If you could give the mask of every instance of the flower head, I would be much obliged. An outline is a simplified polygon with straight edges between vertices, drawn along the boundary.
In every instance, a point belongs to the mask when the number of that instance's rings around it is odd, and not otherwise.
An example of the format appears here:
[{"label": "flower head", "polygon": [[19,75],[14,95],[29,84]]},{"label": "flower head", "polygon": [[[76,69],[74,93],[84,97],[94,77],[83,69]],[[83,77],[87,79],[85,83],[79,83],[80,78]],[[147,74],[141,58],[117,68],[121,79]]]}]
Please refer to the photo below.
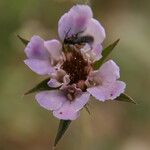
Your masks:
[{"label": "flower head", "polygon": [[39,104],[46,109],[53,111],[53,115],[60,119],[67,120],[75,120],[79,115],[81,110],[86,104],[89,101],[90,95],[101,101],[110,100],[114,99],[124,92],[125,87],[125,83],[118,80],[120,76],[119,71],[119,67],[111,60],[108,61],[101,66],[98,70],[94,70],[93,63],[101,58],[102,47],[102,43],[105,37],[105,31],[101,24],[95,19],[93,17],[92,11],[90,7],[86,5],[77,5],[72,8],[60,18],[58,25],[58,33],[61,41],[54,39],[48,41],[44,41],[43,39],[38,36],[33,36],[28,44],[25,49],[25,51],[27,58],[24,62],[30,69],[40,75],[49,75],[50,79],[47,85],[55,88],[55,90],[45,91],[40,92],[36,94],[36,99]]}]

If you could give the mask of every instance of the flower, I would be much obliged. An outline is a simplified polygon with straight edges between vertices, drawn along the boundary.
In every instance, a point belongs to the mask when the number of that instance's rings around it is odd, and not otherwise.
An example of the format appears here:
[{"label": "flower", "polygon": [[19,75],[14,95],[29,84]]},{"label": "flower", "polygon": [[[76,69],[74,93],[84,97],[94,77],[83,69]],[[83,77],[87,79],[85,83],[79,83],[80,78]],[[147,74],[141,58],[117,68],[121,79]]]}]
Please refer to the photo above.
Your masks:
[{"label": "flower", "polygon": [[88,86],[87,91],[93,96],[97,99],[101,101],[110,100],[112,100],[116,98],[122,93],[124,92],[125,86],[126,86],[124,82],[118,80],[116,80],[120,78],[119,68],[115,62],[111,60],[109,60],[101,66],[98,70],[94,71],[91,72],[88,78],[87,83]]},{"label": "flower", "polygon": [[37,93],[35,97],[38,103],[43,107],[48,110],[52,111],[54,116],[60,119],[67,120],[75,120],[79,115],[82,108],[86,105],[89,100],[91,95],[97,99],[101,101],[110,100],[114,99],[124,92],[125,87],[125,83],[118,80],[120,76],[119,68],[114,61],[110,60],[103,64],[98,70],[94,70],[93,63],[101,58],[102,47],[102,43],[105,37],[105,31],[101,24],[95,19],[93,17],[92,11],[90,7],[86,5],[77,5],[72,8],[60,18],[58,25],[58,33],[61,41],[54,39],[45,41],[38,36],[33,36],[28,44],[25,49],[25,51],[27,58],[24,62],[30,69],[40,75],[46,75],[50,76],[50,80],[47,84],[51,87],[55,88],[54,90],[44,91]]}]

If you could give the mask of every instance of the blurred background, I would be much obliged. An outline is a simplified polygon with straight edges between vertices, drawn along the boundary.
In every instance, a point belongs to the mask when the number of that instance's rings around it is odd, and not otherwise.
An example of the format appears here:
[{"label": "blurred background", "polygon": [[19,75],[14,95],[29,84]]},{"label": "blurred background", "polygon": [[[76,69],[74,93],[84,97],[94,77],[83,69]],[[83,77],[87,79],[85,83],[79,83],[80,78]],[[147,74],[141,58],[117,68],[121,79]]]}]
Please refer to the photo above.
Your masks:
[{"label": "blurred background", "polygon": [[[59,150],[146,150],[150,150],[150,77],[150,51],[149,47],[150,41],[150,0],[128,0],[124,1],[114,0],[93,0],[91,4],[95,18],[99,20],[106,30],[107,37],[104,43],[104,47],[118,38],[122,39],[111,56],[119,65],[121,69],[121,79],[127,83],[126,93],[130,95],[137,101],[138,105],[120,102],[111,102],[101,103],[93,100],[90,104],[91,115],[83,110],[80,117],[72,123],[68,131],[60,142],[57,148]],[[83,1],[71,0],[0,0],[0,150],[51,150],[57,129],[58,124],[58,120],[52,116],[52,114],[40,107],[36,102],[33,95],[23,96],[26,91],[45,78],[37,75],[27,68],[23,62],[25,55],[23,51],[24,45],[17,39],[16,35],[18,34],[27,39],[30,39],[32,35],[39,35],[45,39],[57,38],[57,24],[60,17],[76,3],[84,3]]]}]

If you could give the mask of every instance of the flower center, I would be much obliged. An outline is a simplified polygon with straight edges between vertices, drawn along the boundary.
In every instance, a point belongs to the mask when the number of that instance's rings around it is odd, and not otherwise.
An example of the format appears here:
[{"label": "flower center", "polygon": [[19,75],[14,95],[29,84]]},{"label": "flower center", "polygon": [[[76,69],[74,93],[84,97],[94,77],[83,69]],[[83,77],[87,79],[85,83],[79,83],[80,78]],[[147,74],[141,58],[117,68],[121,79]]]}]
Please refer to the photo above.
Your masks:
[{"label": "flower center", "polygon": [[63,64],[62,67],[70,77],[70,83],[68,84],[79,83],[80,81],[84,81],[86,80],[89,73],[92,68],[90,64],[85,60],[84,59],[81,53],[76,51],[77,50],[72,49],[74,50],[65,53],[66,59]]}]

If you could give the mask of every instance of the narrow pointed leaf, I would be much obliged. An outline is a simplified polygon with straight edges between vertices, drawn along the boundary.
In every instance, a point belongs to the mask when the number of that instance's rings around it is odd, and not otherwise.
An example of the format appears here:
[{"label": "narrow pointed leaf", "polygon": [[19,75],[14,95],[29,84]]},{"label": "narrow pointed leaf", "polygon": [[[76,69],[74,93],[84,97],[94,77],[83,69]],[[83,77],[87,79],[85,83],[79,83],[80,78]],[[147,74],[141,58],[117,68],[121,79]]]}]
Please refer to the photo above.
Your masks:
[{"label": "narrow pointed leaf", "polygon": [[26,95],[36,92],[47,90],[52,90],[57,88],[55,88],[49,87],[47,83],[50,79],[51,78],[48,78],[44,80],[34,87],[26,92],[24,95]]},{"label": "narrow pointed leaf", "polygon": [[112,51],[114,48],[118,43],[120,39],[118,39],[113,43],[111,44],[102,51],[102,58],[94,63],[93,67],[95,68],[93,69],[99,69],[99,68],[103,63],[104,61]]},{"label": "narrow pointed leaf", "polygon": [[91,113],[87,105],[84,106],[84,107],[88,114],[91,115]]},{"label": "narrow pointed leaf", "polygon": [[68,128],[71,122],[71,120],[60,120],[60,121],[57,133],[54,144],[54,147],[56,147],[56,146],[60,140],[61,139]]},{"label": "narrow pointed leaf", "polygon": [[18,35],[17,36],[25,46],[29,43],[29,41],[25,39]]},{"label": "narrow pointed leaf", "polygon": [[131,97],[124,93],[122,94],[118,97],[114,100],[120,101],[127,102],[129,102],[135,104],[137,104]]}]

